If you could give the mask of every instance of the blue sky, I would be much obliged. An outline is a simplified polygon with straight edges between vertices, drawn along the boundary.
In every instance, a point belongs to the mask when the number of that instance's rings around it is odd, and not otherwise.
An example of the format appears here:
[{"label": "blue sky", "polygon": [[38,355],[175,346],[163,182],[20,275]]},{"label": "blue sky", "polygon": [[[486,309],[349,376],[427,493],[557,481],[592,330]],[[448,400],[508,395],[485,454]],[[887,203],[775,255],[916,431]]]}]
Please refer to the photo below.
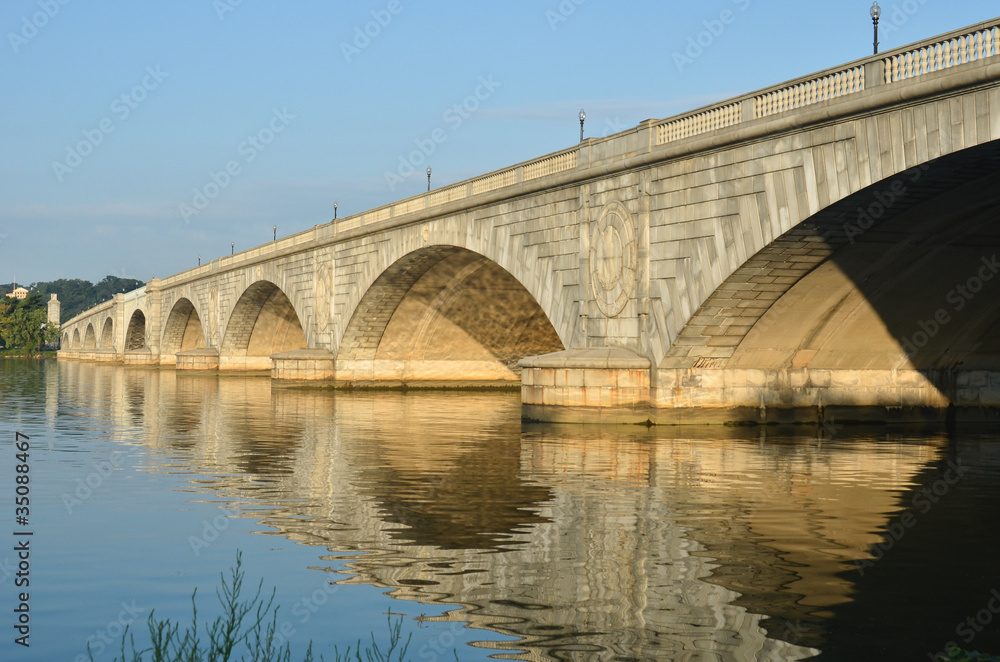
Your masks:
[{"label": "blue sky", "polygon": [[[425,191],[427,163],[433,167],[432,185],[441,186],[570,146],[579,140],[578,110],[587,110],[587,136],[602,136],[871,54],[870,2],[715,0],[705,2],[576,0],[485,2],[374,0],[347,2],[236,0],[177,0],[154,2],[98,2],[94,0],[5,0],[0,7],[0,90],[4,147],[0,155],[0,282],[28,282],[77,277],[95,281],[108,274],[141,279],[164,277],[219,256],[269,241],[275,224],[281,237],[331,220],[335,200],[341,217]],[[1000,15],[994,1],[885,0],[879,29],[883,51]],[[402,177],[420,144],[430,154],[413,175]]]}]

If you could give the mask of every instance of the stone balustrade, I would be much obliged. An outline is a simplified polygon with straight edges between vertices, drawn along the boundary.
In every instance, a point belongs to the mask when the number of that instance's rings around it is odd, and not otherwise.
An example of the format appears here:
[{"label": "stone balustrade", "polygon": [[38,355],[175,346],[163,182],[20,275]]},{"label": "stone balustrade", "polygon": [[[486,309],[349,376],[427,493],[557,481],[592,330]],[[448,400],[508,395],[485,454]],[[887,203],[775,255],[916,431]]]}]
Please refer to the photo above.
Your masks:
[{"label": "stone balustrade", "polygon": [[955,35],[950,35],[933,43],[919,45],[900,52],[896,52],[883,59],[884,67],[884,82],[888,84],[958,66],[1000,54],[1000,25],[987,25]]}]

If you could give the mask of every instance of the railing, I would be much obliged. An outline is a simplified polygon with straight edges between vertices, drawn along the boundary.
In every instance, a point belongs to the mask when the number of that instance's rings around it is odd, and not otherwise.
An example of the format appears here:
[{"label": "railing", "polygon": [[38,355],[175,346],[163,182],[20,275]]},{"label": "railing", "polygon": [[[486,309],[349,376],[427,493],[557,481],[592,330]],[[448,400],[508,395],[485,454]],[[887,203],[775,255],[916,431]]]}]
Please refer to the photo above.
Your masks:
[{"label": "railing", "polygon": [[950,37],[932,44],[922,45],[914,49],[896,53],[884,59],[885,76],[884,83],[891,83],[958,66],[1000,54],[1000,26],[993,25],[968,33]]},{"label": "railing", "polygon": [[460,200],[466,198],[466,187],[462,186],[453,186],[448,188],[438,190],[431,193],[426,197],[428,201],[427,206],[432,207]]},{"label": "railing", "polygon": [[742,118],[742,102],[737,102],[713,108],[659,124],[656,128],[657,137],[656,144],[660,145],[738,124]]},{"label": "railing", "polygon": [[[69,320],[60,323],[60,328],[66,330],[71,326],[79,323],[84,319],[91,317],[96,314],[103,312],[108,309],[113,308],[114,304],[114,299],[112,298],[82,312]],[[145,286],[132,292],[145,292]],[[125,295],[127,297],[134,293],[130,292]]]},{"label": "railing", "polygon": [[[1000,19],[995,19],[892,51],[868,57],[846,65],[810,75],[772,87],[650,124],[653,132],[649,142],[658,147],[738,125],[745,122],[774,116],[859,93],[877,86],[893,84],[927,74],[971,63],[1000,55]],[[338,220],[331,226],[316,226],[342,232],[404,216],[578,168],[582,159],[579,146],[559,153],[547,155],[519,165]],[[314,229],[231,256],[226,256],[213,262],[166,279],[164,285],[230,266],[244,259],[291,249],[314,240],[320,235]],[[596,140],[590,139],[584,144],[597,147],[607,141],[625,140],[623,133]]]},{"label": "railing", "polygon": [[859,65],[844,70],[809,80],[792,84],[754,97],[755,118],[762,118],[855,93],[864,90],[864,67]]},{"label": "railing", "polygon": [[[657,123],[655,144],[659,146],[739,124],[749,120],[769,117],[819,103],[855,94],[879,85],[896,83],[922,75],[1000,55],[1000,21],[995,20],[941,36],[923,43],[872,56],[841,67],[798,79]],[[879,74],[876,80],[865,80],[874,69]]]},{"label": "railing", "polygon": [[574,151],[554,156],[541,159],[524,166],[523,175],[523,180],[527,181],[553,174],[576,168],[578,163],[578,151]]},{"label": "railing", "polygon": [[471,182],[472,195],[477,195],[516,184],[517,178],[517,173],[516,169],[510,169],[505,171],[479,178]]},{"label": "railing", "polygon": [[124,301],[128,302],[138,298],[144,296],[147,288],[143,286],[130,292],[124,294]]}]

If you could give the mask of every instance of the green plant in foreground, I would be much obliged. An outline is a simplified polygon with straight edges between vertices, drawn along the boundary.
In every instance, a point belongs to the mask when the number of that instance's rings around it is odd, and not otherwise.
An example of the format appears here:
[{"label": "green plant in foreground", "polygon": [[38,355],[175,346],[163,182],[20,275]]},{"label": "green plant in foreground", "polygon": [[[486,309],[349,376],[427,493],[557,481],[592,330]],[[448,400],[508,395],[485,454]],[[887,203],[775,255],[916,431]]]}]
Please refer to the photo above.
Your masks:
[{"label": "green plant in foreground", "polygon": [[[205,632],[200,637],[196,602],[197,588],[192,593],[192,617],[190,626],[182,631],[179,624],[170,619],[158,620],[153,610],[148,617],[149,647],[136,649],[135,636],[126,629],[122,636],[119,655],[114,658],[115,662],[224,662],[237,659],[243,662],[291,662],[290,644],[276,643],[278,609],[274,604],[275,589],[266,600],[262,596],[262,579],[250,600],[241,600],[245,574],[242,568],[242,555],[238,551],[235,565],[228,575],[221,573],[221,585],[216,591],[223,614],[205,625]],[[372,632],[371,643],[363,649],[360,639],[355,649],[348,647],[343,655],[335,648],[336,662],[404,662],[412,633],[403,642],[401,618],[394,621],[388,618],[388,640],[383,651]],[[314,662],[313,647],[310,641],[303,662]],[[94,662],[93,656],[88,643],[88,658]]]}]

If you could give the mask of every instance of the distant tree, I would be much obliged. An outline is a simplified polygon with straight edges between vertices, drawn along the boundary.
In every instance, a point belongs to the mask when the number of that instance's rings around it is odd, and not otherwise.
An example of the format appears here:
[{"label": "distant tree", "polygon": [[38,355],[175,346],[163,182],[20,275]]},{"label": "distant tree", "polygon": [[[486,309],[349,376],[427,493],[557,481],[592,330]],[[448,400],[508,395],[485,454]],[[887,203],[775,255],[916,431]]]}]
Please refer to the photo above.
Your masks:
[{"label": "distant tree", "polygon": [[55,345],[59,338],[58,325],[49,325],[47,318],[47,305],[38,293],[33,292],[21,300],[4,297],[0,302],[0,337],[7,348],[19,348],[27,355],[37,352],[45,344]]}]

